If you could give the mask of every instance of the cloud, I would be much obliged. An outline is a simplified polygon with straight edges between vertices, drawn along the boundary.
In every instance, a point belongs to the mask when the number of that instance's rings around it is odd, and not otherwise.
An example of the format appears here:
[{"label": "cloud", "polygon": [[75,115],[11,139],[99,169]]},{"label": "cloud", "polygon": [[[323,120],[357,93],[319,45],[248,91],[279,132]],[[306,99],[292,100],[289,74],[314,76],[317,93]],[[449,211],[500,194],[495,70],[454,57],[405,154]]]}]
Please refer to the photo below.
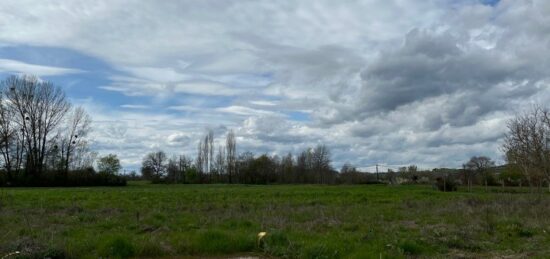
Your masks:
[{"label": "cloud", "polygon": [[277,113],[259,109],[255,109],[247,107],[241,106],[227,106],[229,107],[218,108],[215,110],[222,112],[228,113],[245,116],[249,116],[268,115],[277,115]]},{"label": "cloud", "polygon": [[4,59],[0,58],[0,72],[9,73],[26,74],[30,74],[38,76],[48,76],[69,74],[80,73],[84,72],[84,71],[77,69],[57,67],[47,66],[25,63],[20,61],[8,59]]},{"label": "cloud", "polygon": [[[222,143],[227,129],[236,129],[240,151],[248,150],[281,154],[322,143],[331,147],[336,167],[348,161],[362,168],[376,163],[399,165],[415,163],[425,167],[458,166],[471,155],[487,155],[499,160],[502,154],[498,149],[505,128],[504,121],[518,110],[535,102],[548,104],[550,81],[550,4],[545,0],[522,1],[505,0],[488,3],[484,1],[328,1],[303,2],[295,1],[185,1],[173,2],[97,1],[92,4],[85,1],[62,1],[53,6],[46,2],[6,0],[0,8],[0,25],[0,45],[48,46],[72,50],[100,60],[112,68],[108,71],[92,75],[104,79],[92,90],[72,86],[69,93],[88,93],[102,101],[88,106],[96,121],[95,146],[100,152],[119,152],[127,164],[138,167],[141,158],[148,150],[165,149],[170,152],[194,154],[196,142],[207,129],[215,129],[218,143]],[[29,72],[40,75],[68,75],[76,78],[81,75],[69,65],[46,67],[46,61],[32,65],[9,59],[0,59],[0,70],[11,72]],[[299,120],[290,115],[306,112],[308,119]]]},{"label": "cloud", "polygon": [[148,109],[151,107],[147,105],[137,105],[127,104],[123,104],[125,105],[121,105],[120,107],[128,109]]}]

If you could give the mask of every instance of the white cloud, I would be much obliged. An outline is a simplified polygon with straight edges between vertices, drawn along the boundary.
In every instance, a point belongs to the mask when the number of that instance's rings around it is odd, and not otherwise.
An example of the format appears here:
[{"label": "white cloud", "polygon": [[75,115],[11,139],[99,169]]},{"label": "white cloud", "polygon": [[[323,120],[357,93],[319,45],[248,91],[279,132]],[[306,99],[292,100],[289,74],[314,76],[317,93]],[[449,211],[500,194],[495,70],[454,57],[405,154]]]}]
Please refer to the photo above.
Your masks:
[{"label": "white cloud", "polygon": [[125,105],[121,105],[120,107],[128,109],[148,109],[151,107],[147,105],[139,105],[127,104],[123,104]]},{"label": "white cloud", "polygon": [[227,106],[229,107],[217,108],[216,110],[221,112],[234,114],[239,115],[247,116],[268,115],[278,115],[277,113],[269,111],[259,109],[255,109],[247,107],[241,106]]},{"label": "white cloud", "polygon": [[47,66],[25,63],[20,61],[8,59],[4,59],[0,58],[0,72],[14,73],[25,74],[30,74],[38,76],[48,76],[70,74],[79,73],[84,72],[77,69],[57,67]]},{"label": "white cloud", "polygon": [[[549,102],[550,62],[550,5],[544,0],[522,1],[502,0],[495,6],[487,6],[475,1],[306,1],[217,1],[139,2],[122,0],[112,1],[69,1],[52,4],[47,1],[5,0],[0,7],[0,24],[10,24],[0,27],[0,45],[32,45],[68,48],[105,61],[116,70],[107,75],[110,83],[99,87],[131,97],[152,97],[156,109],[144,109],[152,104],[122,104],[119,110],[111,111],[103,107],[90,108],[97,122],[96,144],[100,150],[130,150],[122,153],[127,162],[136,165],[146,151],[164,147],[174,152],[194,152],[194,140],[208,128],[215,128],[220,139],[227,128],[236,128],[243,150],[284,153],[324,142],[332,148],[336,165],[348,161],[365,168],[376,162],[392,164],[417,163],[424,166],[457,166],[470,155],[489,155],[498,160],[501,154],[498,147],[504,128],[504,122],[516,109],[534,102],[545,103]],[[1,70],[51,75],[79,72],[66,68],[49,68],[1,59]],[[291,115],[297,112],[307,113],[310,119],[302,120]]]}]

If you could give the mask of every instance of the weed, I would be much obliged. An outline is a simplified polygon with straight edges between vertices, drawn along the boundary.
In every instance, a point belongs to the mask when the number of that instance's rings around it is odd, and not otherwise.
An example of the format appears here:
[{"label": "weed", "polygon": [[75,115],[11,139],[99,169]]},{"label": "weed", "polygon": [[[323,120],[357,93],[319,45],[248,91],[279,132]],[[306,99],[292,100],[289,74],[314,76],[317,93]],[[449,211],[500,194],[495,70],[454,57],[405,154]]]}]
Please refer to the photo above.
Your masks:
[{"label": "weed", "polygon": [[113,258],[127,258],[132,257],[135,253],[135,248],[132,242],[128,238],[121,236],[115,236],[117,237],[106,238],[99,246],[99,255],[101,256]]}]

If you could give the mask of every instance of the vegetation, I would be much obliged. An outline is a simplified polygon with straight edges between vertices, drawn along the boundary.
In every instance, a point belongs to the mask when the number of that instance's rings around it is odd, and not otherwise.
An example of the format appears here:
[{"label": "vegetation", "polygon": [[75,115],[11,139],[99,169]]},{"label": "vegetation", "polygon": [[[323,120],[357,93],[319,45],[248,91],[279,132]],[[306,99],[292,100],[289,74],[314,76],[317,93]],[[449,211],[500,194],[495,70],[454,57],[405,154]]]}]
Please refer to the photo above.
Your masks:
[{"label": "vegetation", "polygon": [[117,156],[118,155],[112,154],[108,155],[100,158],[97,163],[97,166],[100,173],[111,174],[118,174],[118,173],[121,168],[120,161]]},{"label": "vegetation", "polygon": [[[545,183],[550,188],[550,111],[540,107],[510,120],[503,148],[508,164],[498,167],[490,157],[474,156],[459,169],[438,168],[428,171],[419,170],[416,165],[407,166],[374,174],[360,171],[346,162],[338,172],[332,167],[330,148],[321,144],[296,154],[277,155],[238,153],[235,133],[229,130],[224,144],[215,145],[213,130],[199,138],[195,160],[184,154],[171,156],[160,150],[146,154],[142,161],[141,174],[118,175],[122,164],[115,153],[96,159],[97,154],[89,150],[87,138],[91,120],[83,108],[71,106],[61,88],[29,76],[15,77],[0,81],[0,186],[125,186],[128,180],[146,179],[150,181],[134,181],[129,187],[93,188],[13,188],[0,190],[0,256],[16,251],[27,257],[69,258],[96,257],[117,258],[167,256],[207,256],[252,254],[286,258],[391,258],[436,256],[449,257],[497,257],[503,255],[518,257],[542,257],[549,254],[550,230],[547,220],[550,215],[550,195],[540,191]],[[260,240],[256,240],[259,232],[268,234]],[[175,185],[153,185],[149,183],[171,183]],[[539,187],[539,193],[531,193],[534,186]]]},{"label": "vegetation", "polygon": [[518,169],[531,187],[536,186],[540,189],[545,181],[550,192],[550,150],[549,146],[550,140],[550,110],[536,105],[532,110],[519,115],[508,122],[508,133],[505,138],[505,142],[503,146],[503,150],[510,165]]},{"label": "vegetation", "polygon": [[107,173],[112,175],[97,175],[93,169],[96,154],[89,150],[86,138],[91,128],[91,118],[82,107],[73,107],[60,87],[56,86],[49,82],[39,80],[35,77],[29,76],[12,76],[0,82],[0,186],[52,186],[97,185],[124,184],[124,179],[114,175],[113,170]]},{"label": "vegetation", "polygon": [[[471,193],[460,187],[457,192],[443,193],[426,186],[410,185],[393,186],[379,185],[360,186],[292,185],[249,186],[245,185],[152,185],[142,182],[133,182],[127,187],[64,188],[13,188],[0,190],[0,255],[19,250],[23,255],[40,257],[49,254],[72,258],[183,256],[262,255],[286,258],[381,258],[402,258],[410,256],[431,257],[544,257],[550,253],[550,226],[547,221],[550,216],[550,194],[529,194],[526,188],[506,187],[504,194],[502,187],[490,187],[487,193],[483,187],[473,187]],[[260,231],[266,231],[267,235],[258,246],[256,238]]]}]

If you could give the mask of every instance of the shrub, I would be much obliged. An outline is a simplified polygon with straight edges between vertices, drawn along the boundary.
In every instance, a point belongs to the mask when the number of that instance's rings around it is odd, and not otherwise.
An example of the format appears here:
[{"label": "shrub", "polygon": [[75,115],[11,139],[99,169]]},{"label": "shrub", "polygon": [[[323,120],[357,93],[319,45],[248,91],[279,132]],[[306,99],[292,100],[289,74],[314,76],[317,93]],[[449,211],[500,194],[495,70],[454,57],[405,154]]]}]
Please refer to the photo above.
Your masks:
[{"label": "shrub", "polygon": [[436,186],[438,190],[443,191],[449,192],[453,191],[457,191],[457,184],[453,178],[449,177],[444,177],[446,178],[440,177],[439,176],[436,180],[435,186]]},{"label": "shrub", "polygon": [[67,173],[62,171],[48,171],[37,177],[33,177],[23,174],[14,177],[9,183],[3,174],[0,174],[0,186],[34,187],[41,187],[64,186],[68,187],[83,186],[126,186],[126,181],[123,177],[112,174],[100,173],[96,173],[93,168],[78,170],[71,171]]},{"label": "shrub", "polygon": [[201,233],[193,240],[192,245],[192,249],[199,253],[204,254],[222,254],[244,252],[248,252],[253,251],[255,244],[255,240],[253,235],[248,236],[237,233],[228,233],[216,230],[209,230]]},{"label": "shrub", "polygon": [[51,247],[47,249],[41,257],[43,258],[58,259],[62,259],[67,257],[64,250],[63,250],[56,248]]},{"label": "shrub", "polygon": [[99,245],[99,255],[102,256],[112,258],[125,258],[132,257],[135,253],[135,249],[132,243],[124,237],[119,236],[117,237],[109,238]]},{"label": "shrub", "polygon": [[417,243],[413,241],[406,240],[401,242],[398,245],[399,249],[401,249],[402,250],[404,254],[413,255],[419,255],[423,253],[425,249],[424,248],[424,247]]}]

